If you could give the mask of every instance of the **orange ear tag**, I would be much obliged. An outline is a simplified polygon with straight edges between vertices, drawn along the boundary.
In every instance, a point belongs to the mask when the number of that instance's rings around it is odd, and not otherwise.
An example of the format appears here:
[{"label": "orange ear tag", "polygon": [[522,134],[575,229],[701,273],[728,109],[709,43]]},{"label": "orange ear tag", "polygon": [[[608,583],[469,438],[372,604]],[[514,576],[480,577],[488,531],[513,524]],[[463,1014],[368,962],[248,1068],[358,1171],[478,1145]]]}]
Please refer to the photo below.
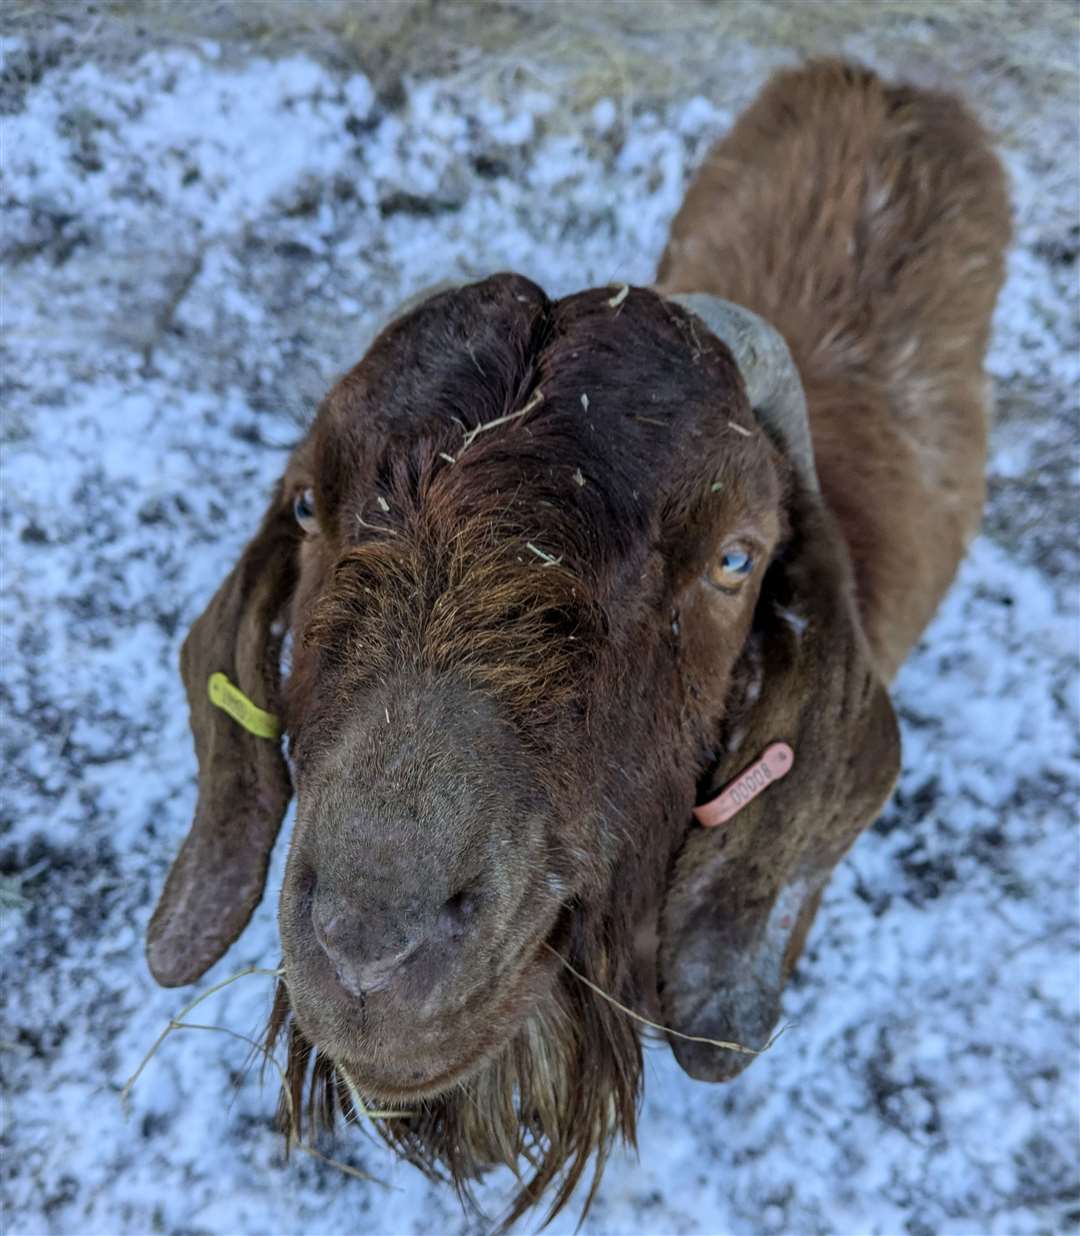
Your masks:
[{"label": "orange ear tag", "polygon": [[793,749],[786,743],[779,742],[769,745],[758,759],[724,787],[720,794],[708,802],[693,808],[693,815],[703,827],[713,827],[726,823],[749,802],[775,781],[787,775],[794,763]]}]

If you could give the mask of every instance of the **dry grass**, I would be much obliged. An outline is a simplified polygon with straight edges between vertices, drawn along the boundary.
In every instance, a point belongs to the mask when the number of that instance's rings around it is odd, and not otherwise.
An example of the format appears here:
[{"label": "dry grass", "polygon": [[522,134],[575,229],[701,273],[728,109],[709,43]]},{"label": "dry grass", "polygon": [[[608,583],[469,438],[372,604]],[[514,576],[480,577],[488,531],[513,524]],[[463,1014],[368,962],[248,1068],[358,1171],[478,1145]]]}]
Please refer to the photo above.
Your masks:
[{"label": "dry grass", "polygon": [[1078,7],[1070,0],[549,0],[223,0],[108,0],[94,5],[81,0],[11,0],[0,19],[5,30],[27,34],[66,27],[78,53],[102,60],[155,46],[184,45],[196,48],[213,39],[228,58],[307,52],[337,67],[365,71],[388,104],[397,101],[404,77],[437,77],[480,91],[540,86],[558,96],[563,109],[576,113],[606,96],[625,108],[677,94],[725,97],[730,91],[730,50],[744,44],[775,51],[779,59],[834,53],[855,40],[894,62],[969,79],[1007,73],[1031,98],[1077,98]]},{"label": "dry grass", "polygon": [[[188,1016],[193,1010],[219,991],[237,981],[253,976],[283,977],[283,971],[250,966],[232,975],[201,992],[178,1013],[171,1017],[122,1088],[120,1100],[125,1112],[129,1111],[132,1091],[148,1065],[170,1035],[180,1030],[192,1030],[224,1035],[248,1046],[251,1059],[261,1056],[265,1068],[268,1064],[277,1075],[281,1084],[281,1093],[288,1109],[289,1123],[287,1138],[288,1149],[296,1149],[352,1177],[385,1186],[385,1182],[343,1162],[325,1155],[314,1146],[299,1137],[300,1123],[284,1068],[270,1050],[262,1043],[229,1027],[189,1021]],[[366,1107],[352,1085],[345,1079],[349,1087],[354,1113],[359,1117],[372,1120],[378,1118],[394,1119],[409,1115],[406,1111],[373,1110]]]},{"label": "dry grass", "polygon": [[461,452],[467,449],[480,434],[524,417],[545,401],[542,390],[537,388],[524,406],[516,411],[479,424],[465,431]]},{"label": "dry grass", "polygon": [[620,1002],[577,970],[569,961],[549,945],[544,945],[576,979],[624,1015],[643,1026],[667,1036],[674,1037],[684,1041],[701,1043],[740,1054],[759,1055],[769,1050],[789,1027],[791,1023],[786,1024],[772,1034],[760,1048],[753,1048],[731,1041],[683,1033],[646,1018]]}]

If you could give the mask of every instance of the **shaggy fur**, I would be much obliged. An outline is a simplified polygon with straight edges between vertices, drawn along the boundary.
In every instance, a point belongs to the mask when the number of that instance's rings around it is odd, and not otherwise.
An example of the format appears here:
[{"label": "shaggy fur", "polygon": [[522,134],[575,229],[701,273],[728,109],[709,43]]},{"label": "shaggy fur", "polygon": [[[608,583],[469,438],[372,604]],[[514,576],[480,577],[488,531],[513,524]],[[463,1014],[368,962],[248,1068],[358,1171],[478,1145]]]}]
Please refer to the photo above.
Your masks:
[{"label": "shaggy fur", "polygon": [[[206,677],[223,670],[261,707],[285,714],[298,807],[279,915],[286,965],[267,1038],[286,1042],[293,1131],[373,1103],[404,1113],[377,1126],[399,1153],[462,1190],[488,1164],[529,1165],[510,1220],[551,1191],[550,1219],[594,1160],[593,1190],[614,1137],[633,1139],[642,1063],[637,1027],[568,972],[559,956],[627,1006],[659,1012],[675,1031],[760,1046],[767,1039],[832,867],[880,809],[896,777],[900,744],[885,686],[948,586],[981,507],[986,398],[981,364],[1009,226],[1002,176],[978,126],[952,98],[884,85],[866,71],[828,62],[777,77],[709,158],[674,224],[657,291],[596,289],[552,303],[534,283],[510,274],[431,297],[387,326],[359,365],[336,384],[292,459],[258,534],[188,637],[182,662],[200,765],[200,807],[148,932],[151,968],[162,983],[190,982],[229,947],[251,914],[291,786],[283,755],[206,704]],[[786,336],[805,386],[821,493],[793,469],[754,413],[728,348],[668,295],[686,291],[720,294],[762,313]],[[792,744],[796,767],[720,830],[694,828],[689,812],[777,739]],[[672,1038],[672,1051],[693,1077],[725,1081],[754,1057]],[[304,536],[291,516],[294,496],[312,489],[318,526]],[[278,650],[286,627],[296,637],[288,684],[279,684]],[[731,572],[732,550],[750,559],[746,572]]]},{"label": "shaggy fur", "polygon": [[[506,350],[521,368],[506,379],[507,395],[476,410],[440,374],[426,383],[423,434],[400,440],[348,527],[352,544],[335,557],[329,580],[305,610],[287,700],[296,775],[319,758],[320,721],[387,681],[452,679],[492,699],[529,752],[542,792],[562,822],[543,863],[563,890],[552,931],[528,942],[544,993],[521,1024],[446,1093],[425,1097],[414,1116],[377,1122],[387,1140],[426,1171],[444,1170],[460,1189],[490,1163],[531,1166],[510,1215],[519,1215],[558,1180],[550,1213],[558,1212],[594,1155],[597,1174],[616,1134],[632,1142],[642,1063],[636,1027],[559,966],[542,945],[547,942],[598,985],[637,1007],[645,1002],[632,950],[636,926],[661,894],[672,840],[682,829],[673,808],[690,800],[711,739],[703,716],[688,715],[678,688],[656,699],[640,684],[664,672],[676,688],[677,643],[662,595],[703,567],[690,553],[711,513],[705,502],[715,478],[731,474],[730,502],[750,501],[751,458],[772,448],[734,432],[705,454],[694,443],[718,413],[752,426],[723,351],[688,370],[685,321],[651,293],[636,291],[624,305],[624,340],[611,340],[611,291],[599,290],[544,308],[544,328],[530,330],[534,353],[507,347],[505,335],[471,348],[486,375],[507,372]],[[353,1101],[289,1015],[283,984],[269,1038],[289,1030],[289,1078],[298,1112],[305,1083],[311,1084],[308,1116],[327,1118]],[[322,415],[351,426],[383,399],[357,371],[331,397]],[[539,290],[512,277],[499,277],[425,309],[442,327],[448,306],[498,295],[514,304],[524,286],[535,301]],[[399,338],[415,349],[417,323],[405,321],[363,362],[378,374],[401,372],[399,358],[377,355]],[[529,415],[461,448],[469,429],[526,405],[536,389],[544,396]],[[583,414],[582,393],[619,435],[620,450],[608,450]],[[644,413],[631,397],[636,386],[671,367],[674,376],[658,382]],[[611,743],[643,753],[643,767],[627,769]],[[670,752],[688,747],[690,755],[673,767]],[[367,431],[351,466],[371,447]],[[471,399],[478,373],[465,373]],[[363,389],[364,409],[347,402]]]},{"label": "shaggy fur", "polygon": [[[474,1205],[469,1185],[488,1167],[501,1163],[513,1168],[523,1182],[503,1221],[507,1227],[545,1196],[551,1187],[545,1224],[564,1207],[592,1161],[592,1179],[583,1208],[585,1214],[600,1181],[606,1159],[616,1137],[633,1146],[642,1077],[641,1045],[634,1024],[575,980],[558,985],[556,992],[480,1073],[459,1083],[451,1093],[413,1105],[409,1115],[370,1121],[386,1143],[433,1179],[450,1182],[466,1205]],[[302,1137],[306,1128],[332,1130],[339,1114],[347,1121],[364,1120],[364,1103],[346,1068],[317,1051],[290,1017],[287,985],[280,983],[266,1037],[266,1048],[272,1051],[281,1037],[287,1039],[288,1100],[283,1094],[278,1108],[278,1124],[293,1140]],[[608,985],[619,986],[618,975],[607,976]]]}]

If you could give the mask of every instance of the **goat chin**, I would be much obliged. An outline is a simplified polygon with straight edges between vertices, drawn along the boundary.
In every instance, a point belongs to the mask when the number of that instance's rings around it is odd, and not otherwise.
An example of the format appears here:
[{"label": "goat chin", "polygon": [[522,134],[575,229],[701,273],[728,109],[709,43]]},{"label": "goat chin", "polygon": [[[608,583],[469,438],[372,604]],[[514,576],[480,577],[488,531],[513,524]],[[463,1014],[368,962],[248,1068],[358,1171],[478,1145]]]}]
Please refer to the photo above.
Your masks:
[{"label": "goat chin", "polygon": [[[612,1145],[620,1139],[633,1147],[642,1079],[642,1050],[634,1024],[606,1001],[597,999],[577,978],[561,975],[550,997],[532,1012],[507,1044],[444,1094],[402,1107],[401,1115],[372,1117],[371,1124],[390,1147],[434,1180],[449,1181],[465,1203],[475,1206],[470,1186],[486,1169],[504,1164],[519,1176],[522,1160],[532,1167],[503,1221],[507,1227],[552,1189],[547,1222],[566,1204],[592,1161],[593,1172],[585,1207],[591,1202]],[[287,1046],[286,1080],[278,1110],[278,1123],[292,1140],[306,1131],[332,1130],[339,1114],[348,1122],[361,1119],[374,1104],[357,1091],[346,1063],[336,1062],[309,1042],[293,1017],[286,984],[279,980],[264,1043],[269,1052],[284,1038]]]}]

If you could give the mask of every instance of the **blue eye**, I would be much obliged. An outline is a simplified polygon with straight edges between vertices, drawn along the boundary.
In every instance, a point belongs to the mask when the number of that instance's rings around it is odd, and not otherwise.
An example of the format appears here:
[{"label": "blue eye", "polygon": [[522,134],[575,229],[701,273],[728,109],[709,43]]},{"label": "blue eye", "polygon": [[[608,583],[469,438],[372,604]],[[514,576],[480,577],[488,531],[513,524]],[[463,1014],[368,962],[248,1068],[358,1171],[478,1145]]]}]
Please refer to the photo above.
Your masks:
[{"label": "blue eye", "polygon": [[721,591],[732,593],[736,592],[744,579],[752,573],[754,568],[754,559],[752,553],[741,545],[735,544],[725,549],[709,568],[707,578],[710,583]]},{"label": "blue eye", "polygon": [[725,552],[721,558],[720,563],[721,570],[727,574],[737,576],[745,576],[753,570],[753,560],[749,553],[741,549],[733,549]]},{"label": "blue eye", "polygon": [[315,511],[314,492],[312,488],[305,488],[295,495],[293,506],[294,515],[297,521],[306,532],[315,532],[318,526]]}]

